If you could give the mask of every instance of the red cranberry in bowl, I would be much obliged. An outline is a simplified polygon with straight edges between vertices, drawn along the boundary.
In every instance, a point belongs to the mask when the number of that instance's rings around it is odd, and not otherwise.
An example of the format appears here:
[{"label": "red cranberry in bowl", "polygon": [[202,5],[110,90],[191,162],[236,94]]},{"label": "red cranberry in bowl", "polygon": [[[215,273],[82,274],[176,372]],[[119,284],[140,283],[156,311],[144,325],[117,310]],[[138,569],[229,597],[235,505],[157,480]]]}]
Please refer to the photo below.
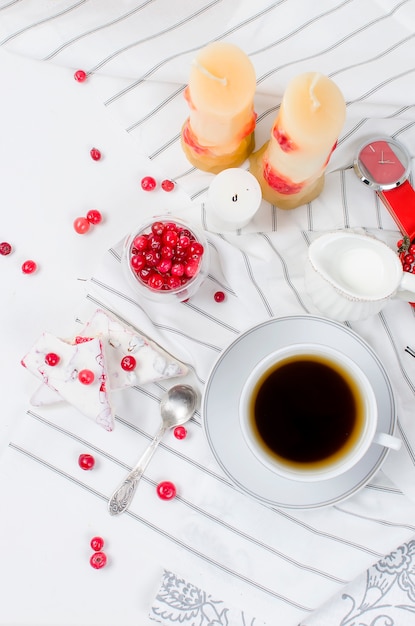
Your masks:
[{"label": "red cranberry in bowl", "polygon": [[196,227],[179,218],[175,218],[171,216],[157,216],[140,226],[125,239],[122,262],[125,274],[130,284],[138,294],[157,302],[177,301],[182,302],[194,295],[206,276],[208,269],[208,245],[204,234]]}]

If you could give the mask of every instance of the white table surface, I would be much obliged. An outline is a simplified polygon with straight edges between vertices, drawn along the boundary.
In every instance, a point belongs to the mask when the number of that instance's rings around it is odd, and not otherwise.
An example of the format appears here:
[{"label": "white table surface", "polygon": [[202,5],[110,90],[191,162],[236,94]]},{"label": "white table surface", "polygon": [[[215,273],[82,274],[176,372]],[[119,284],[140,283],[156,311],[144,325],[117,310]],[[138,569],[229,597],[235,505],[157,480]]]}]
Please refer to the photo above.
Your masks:
[{"label": "white table surface", "polygon": [[[372,320],[351,325],[377,351],[392,380],[397,397],[399,430],[405,445],[359,493],[336,506],[308,511],[273,510],[231,489],[204,440],[198,415],[188,443],[194,462],[208,471],[190,470],[167,455],[169,447],[155,460],[132,516],[109,517],[105,500],[157,427],[157,396],[163,388],[150,386],[133,401],[129,395],[119,401],[118,411],[147,434],[127,433],[119,423],[111,434],[64,406],[38,414],[79,437],[62,439],[52,428],[43,440],[41,421],[26,414],[38,382],[20,364],[20,360],[45,329],[62,338],[74,335],[84,314],[90,276],[102,277],[105,252],[145,217],[159,211],[160,204],[208,225],[203,203],[211,176],[192,169],[181,153],[178,136],[186,107],[179,89],[186,83],[189,63],[198,46],[223,35],[250,53],[260,80],[256,98],[258,147],[266,140],[287,82],[296,74],[313,68],[334,77],[347,101],[347,122],[329,167],[324,194],[310,206],[287,213],[264,204],[257,220],[238,236],[207,233],[214,253],[212,275],[196,300],[182,313],[148,307],[123,311],[138,326],[196,369],[201,389],[218,354],[245,328],[275,316],[316,313],[304,292],[302,270],[307,234],[333,228],[364,227],[391,241],[400,237],[395,224],[370,191],[363,188],[350,169],[355,148],[367,134],[392,134],[406,143],[413,157],[415,146],[414,88],[415,5],[414,1],[284,2],[196,2],[202,14],[168,32],[168,27],[191,12],[186,3],[149,2],[139,12],[136,3],[53,1],[0,2],[0,129],[0,240],[12,243],[13,253],[0,259],[1,392],[0,443],[0,482],[3,492],[0,528],[0,624],[122,625],[155,623],[147,618],[165,568],[177,572],[217,597],[242,608],[261,623],[294,626],[385,553],[412,537],[415,527],[415,429],[412,424],[415,374],[415,359],[404,350],[408,345],[415,349],[414,312],[405,302],[392,302]],[[154,498],[152,482],[176,476],[183,497],[195,507],[168,509]],[[106,464],[104,454],[96,469],[87,476],[76,467],[77,455],[90,445],[118,457],[119,464]],[[105,537],[109,566],[98,572],[89,567],[89,540],[95,533]],[[142,192],[139,181],[146,174],[179,182],[173,194]],[[92,208],[100,209],[105,220],[82,237],[74,232],[72,221]],[[130,11],[136,16],[85,36],[48,58],[63,42]],[[212,351],[191,347],[170,330],[184,329],[212,345]],[[212,293],[225,280],[228,308],[213,308]],[[247,284],[241,259],[247,259],[259,286],[255,296]],[[235,534],[200,515],[200,506],[238,530]],[[223,322],[219,330],[202,325],[201,309]],[[96,69],[83,85],[72,79],[77,68]],[[22,275],[21,264],[30,257],[40,266],[34,275]],[[103,160],[94,163],[88,152],[94,146],[102,150]],[[135,406],[148,411],[146,418],[131,414]],[[156,38],[150,34],[165,29],[168,34]],[[171,61],[156,66],[163,54]],[[125,54],[109,55],[125,45]],[[20,445],[34,456],[17,452]],[[127,44],[140,39],[142,48]]]}]

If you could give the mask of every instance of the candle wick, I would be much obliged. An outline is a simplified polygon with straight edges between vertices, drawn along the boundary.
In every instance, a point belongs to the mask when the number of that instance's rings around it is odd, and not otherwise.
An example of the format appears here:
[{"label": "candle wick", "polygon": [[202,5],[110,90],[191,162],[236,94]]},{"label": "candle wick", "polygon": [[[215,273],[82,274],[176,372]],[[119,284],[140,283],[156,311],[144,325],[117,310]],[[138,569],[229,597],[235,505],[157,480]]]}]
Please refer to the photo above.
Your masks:
[{"label": "candle wick", "polygon": [[320,107],[320,102],[316,96],[314,92],[315,87],[321,76],[321,74],[320,73],[316,73],[310,86],[309,90],[312,103],[312,106],[313,110],[314,110]]},{"label": "candle wick", "polygon": [[235,202],[238,200],[238,195],[236,194],[232,196],[232,201]]},{"label": "candle wick", "polygon": [[219,81],[222,85],[226,86],[227,85],[227,81],[226,77],[220,77],[216,76],[210,72],[202,65],[196,60],[193,60],[193,65],[195,65],[199,71],[200,71],[209,78],[213,80]]}]

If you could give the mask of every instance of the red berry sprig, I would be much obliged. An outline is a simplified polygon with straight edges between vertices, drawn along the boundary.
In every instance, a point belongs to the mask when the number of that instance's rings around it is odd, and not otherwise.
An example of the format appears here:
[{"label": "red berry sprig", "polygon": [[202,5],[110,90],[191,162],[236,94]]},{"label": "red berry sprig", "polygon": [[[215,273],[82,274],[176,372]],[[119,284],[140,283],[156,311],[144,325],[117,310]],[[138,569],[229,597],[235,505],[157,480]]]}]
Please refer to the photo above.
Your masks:
[{"label": "red berry sprig", "polygon": [[[415,243],[412,243],[409,237],[405,236],[405,237],[397,242],[398,253],[402,264],[403,271],[411,273],[415,273]],[[415,309],[415,302],[410,302],[410,305]]]},{"label": "red berry sprig", "polygon": [[410,239],[407,237],[405,237],[397,242],[398,252],[402,265],[403,271],[413,273],[415,273],[415,243],[411,243]]}]

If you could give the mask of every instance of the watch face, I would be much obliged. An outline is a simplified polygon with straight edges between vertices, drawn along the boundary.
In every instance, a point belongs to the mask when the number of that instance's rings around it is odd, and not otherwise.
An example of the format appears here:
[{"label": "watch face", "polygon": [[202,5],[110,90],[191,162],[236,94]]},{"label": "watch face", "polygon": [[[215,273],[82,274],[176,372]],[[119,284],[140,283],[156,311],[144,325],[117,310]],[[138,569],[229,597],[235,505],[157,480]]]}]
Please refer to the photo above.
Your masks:
[{"label": "watch face", "polygon": [[394,140],[387,138],[378,138],[374,139],[362,146],[354,163],[354,169],[361,180],[366,184],[378,190],[384,190],[391,189],[398,186],[408,178],[410,163],[410,158],[404,146]]}]

